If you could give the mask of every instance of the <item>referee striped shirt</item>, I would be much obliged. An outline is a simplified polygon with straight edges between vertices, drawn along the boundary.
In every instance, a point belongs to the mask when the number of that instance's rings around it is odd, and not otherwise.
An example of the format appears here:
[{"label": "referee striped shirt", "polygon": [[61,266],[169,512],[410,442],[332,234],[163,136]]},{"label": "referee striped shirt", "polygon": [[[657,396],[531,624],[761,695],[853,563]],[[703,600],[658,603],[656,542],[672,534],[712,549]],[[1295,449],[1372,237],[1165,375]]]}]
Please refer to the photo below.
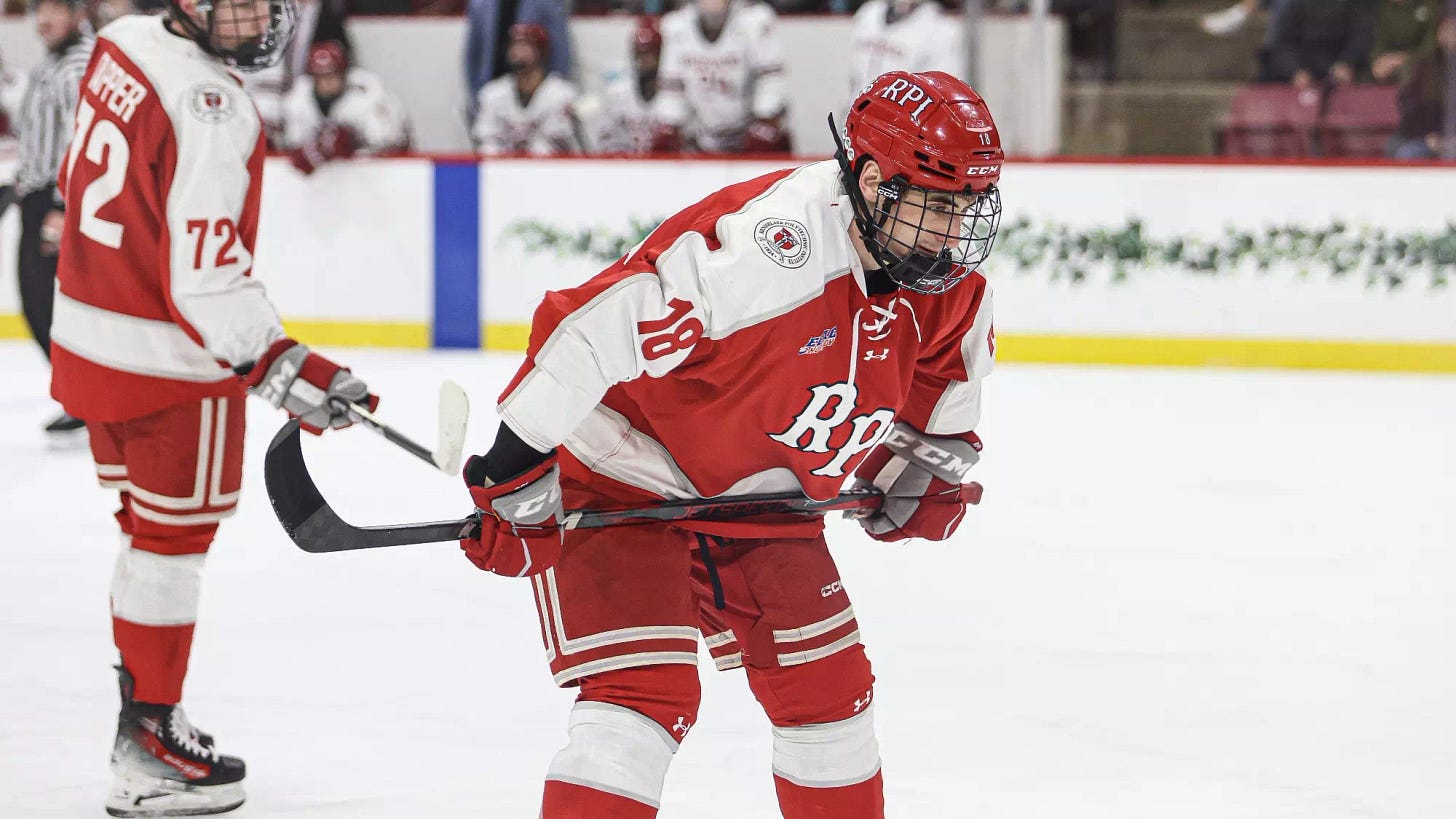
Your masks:
[{"label": "referee striped shirt", "polygon": [[18,111],[19,154],[16,181],[17,193],[23,195],[54,185],[72,134],[81,78],[85,71],[95,44],[94,36],[81,35],[57,52],[51,52],[30,72],[26,90]]}]

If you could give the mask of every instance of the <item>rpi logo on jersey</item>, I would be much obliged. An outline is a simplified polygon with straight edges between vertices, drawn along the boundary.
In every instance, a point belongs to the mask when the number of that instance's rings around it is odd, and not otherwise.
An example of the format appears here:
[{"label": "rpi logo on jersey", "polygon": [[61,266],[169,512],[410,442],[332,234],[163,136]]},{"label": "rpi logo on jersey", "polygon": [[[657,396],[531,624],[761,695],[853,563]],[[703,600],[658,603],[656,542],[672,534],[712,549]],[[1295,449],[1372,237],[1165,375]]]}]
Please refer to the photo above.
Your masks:
[{"label": "rpi logo on jersey", "polygon": [[811,471],[814,476],[843,477],[852,459],[874,447],[891,429],[895,415],[892,409],[882,407],[867,413],[855,415],[857,388],[853,383],[841,382],[811,386],[809,400],[787,429],[769,437],[789,447],[805,453],[835,453],[827,463]]},{"label": "rpi logo on jersey", "polygon": [[797,221],[773,218],[760,220],[755,229],[755,237],[758,245],[765,255],[777,264],[787,268],[799,268],[807,262],[810,252],[810,241],[807,228]]},{"label": "rpi logo on jersey", "polygon": [[817,336],[809,339],[798,351],[797,355],[816,354],[822,352],[834,344],[837,336],[837,327],[830,327]]},{"label": "rpi logo on jersey", "polygon": [[215,124],[229,120],[236,112],[236,106],[231,94],[222,86],[216,83],[202,83],[193,87],[190,92],[189,108],[195,117],[204,122]]}]

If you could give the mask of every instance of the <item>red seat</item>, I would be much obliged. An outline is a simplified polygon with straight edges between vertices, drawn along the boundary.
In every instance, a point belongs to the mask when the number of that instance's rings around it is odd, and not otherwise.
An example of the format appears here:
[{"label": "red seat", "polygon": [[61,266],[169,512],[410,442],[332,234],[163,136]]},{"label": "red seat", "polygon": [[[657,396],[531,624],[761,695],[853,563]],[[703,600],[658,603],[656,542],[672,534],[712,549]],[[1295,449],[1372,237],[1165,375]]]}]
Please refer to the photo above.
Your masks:
[{"label": "red seat", "polygon": [[1218,153],[1227,156],[1262,157],[1302,157],[1312,154],[1311,133],[1319,117],[1320,95],[1316,89],[1301,91],[1287,85],[1249,85],[1240,89],[1233,100],[1228,121],[1216,135]]},{"label": "red seat", "polygon": [[1323,155],[1334,157],[1382,157],[1386,155],[1387,144],[1399,125],[1398,90],[1395,86],[1373,85],[1357,85],[1336,88],[1327,97],[1324,114],[1316,130],[1318,144]]}]

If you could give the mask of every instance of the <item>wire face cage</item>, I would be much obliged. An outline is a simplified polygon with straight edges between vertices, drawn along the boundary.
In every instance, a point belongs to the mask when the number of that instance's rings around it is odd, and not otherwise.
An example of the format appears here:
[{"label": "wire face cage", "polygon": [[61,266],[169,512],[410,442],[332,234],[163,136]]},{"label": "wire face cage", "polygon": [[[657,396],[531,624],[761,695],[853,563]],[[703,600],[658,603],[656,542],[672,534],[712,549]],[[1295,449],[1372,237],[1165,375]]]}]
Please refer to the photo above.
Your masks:
[{"label": "wire face cage", "polygon": [[994,186],[982,194],[955,194],[893,181],[879,186],[872,235],[865,237],[889,276],[902,287],[922,294],[939,294],[948,290],[984,262],[991,252],[998,231],[1002,208],[999,190]]}]

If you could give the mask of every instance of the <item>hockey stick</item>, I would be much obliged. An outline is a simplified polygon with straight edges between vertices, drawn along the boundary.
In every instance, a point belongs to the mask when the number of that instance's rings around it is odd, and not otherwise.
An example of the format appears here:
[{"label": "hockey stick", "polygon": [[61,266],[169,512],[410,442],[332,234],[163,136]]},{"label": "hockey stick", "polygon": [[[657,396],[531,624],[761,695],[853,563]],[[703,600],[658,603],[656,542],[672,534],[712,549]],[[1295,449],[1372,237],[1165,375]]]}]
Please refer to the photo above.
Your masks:
[{"label": "hockey stick", "polygon": [[[299,422],[292,418],[275,435],[265,456],[264,479],[274,511],[287,534],[301,550],[312,553],[347,551],[409,544],[453,541],[469,535],[479,524],[478,513],[457,520],[364,527],[356,527],[342,520],[323,498],[309,473],[301,452]],[[653,521],[698,520],[728,520],[754,515],[781,513],[820,514],[836,510],[869,512],[879,508],[883,496],[873,490],[854,490],[825,501],[814,500],[797,493],[750,495],[727,499],[671,501],[639,509],[570,511],[565,517],[564,528],[577,529],[636,524]]]},{"label": "hockey stick", "polygon": [[459,470],[468,423],[469,407],[468,397],[462,388],[453,381],[445,381],[440,385],[438,417],[438,447],[431,450],[405,436],[381,421],[366,407],[360,404],[338,400],[334,402],[335,408],[383,436],[387,440],[420,459],[432,464],[446,474],[455,474]]}]

